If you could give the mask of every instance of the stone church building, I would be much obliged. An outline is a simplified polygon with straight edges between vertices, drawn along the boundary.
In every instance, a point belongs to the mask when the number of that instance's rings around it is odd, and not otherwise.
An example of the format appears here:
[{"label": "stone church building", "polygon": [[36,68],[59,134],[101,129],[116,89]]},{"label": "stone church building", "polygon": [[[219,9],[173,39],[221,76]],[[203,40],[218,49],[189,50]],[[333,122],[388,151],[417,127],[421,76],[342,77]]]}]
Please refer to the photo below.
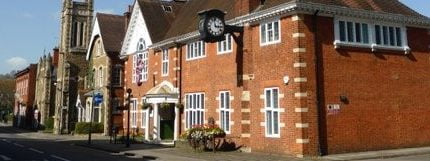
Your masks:
[{"label": "stone church building", "polygon": [[[85,94],[84,87],[84,82],[86,73],[87,65],[85,58],[91,33],[93,16],[93,0],[78,1],[68,0],[63,0],[63,8],[61,14],[61,30],[59,52],[60,53],[59,57],[56,90],[56,101],[54,125],[54,133],[58,134],[71,132],[77,119],[77,114],[76,104],[78,100],[83,100],[83,95]],[[77,97],[81,95],[81,99]]]},{"label": "stone church building", "polygon": [[41,57],[37,65],[36,82],[35,93],[34,108],[38,110],[40,114],[39,113],[38,121],[41,125],[45,125],[46,121],[50,118],[55,115],[55,82],[57,78],[58,58],[59,54],[58,52],[58,48],[53,48],[53,55],[49,54]]}]

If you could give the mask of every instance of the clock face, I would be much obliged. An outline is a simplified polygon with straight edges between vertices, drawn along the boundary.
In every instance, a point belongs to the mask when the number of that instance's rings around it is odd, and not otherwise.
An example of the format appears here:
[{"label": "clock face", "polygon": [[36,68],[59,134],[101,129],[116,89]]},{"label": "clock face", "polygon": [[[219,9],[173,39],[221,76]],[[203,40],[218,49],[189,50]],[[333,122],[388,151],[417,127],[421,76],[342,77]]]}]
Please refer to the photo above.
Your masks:
[{"label": "clock face", "polygon": [[214,36],[220,36],[224,34],[225,26],[223,22],[220,18],[216,17],[210,17],[207,22],[207,30],[209,33],[210,34]]}]

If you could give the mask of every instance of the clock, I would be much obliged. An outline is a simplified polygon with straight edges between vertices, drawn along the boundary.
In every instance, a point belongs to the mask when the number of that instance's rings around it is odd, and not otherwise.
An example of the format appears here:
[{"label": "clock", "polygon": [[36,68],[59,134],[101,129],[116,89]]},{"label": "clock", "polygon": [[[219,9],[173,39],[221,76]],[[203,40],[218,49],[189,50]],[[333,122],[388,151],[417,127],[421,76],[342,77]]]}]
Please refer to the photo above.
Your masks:
[{"label": "clock", "polygon": [[212,36],[216,37],[224,35],[225,27],[225,25],[222,19],[218,17],[215,16],[213,17],[208,18],[206,27],[209,34]]},{"label": "clock", "polygon": [[199,25],[199,29],[200,37],[203,41],[208,42],[215,42],[224,40],[225,38],[224,34],[226,33],[226,27],[224,19],[225,13],[221,11],[216,9],[211,9],[213,10],[206,10],[199,13],[200,18]]}]

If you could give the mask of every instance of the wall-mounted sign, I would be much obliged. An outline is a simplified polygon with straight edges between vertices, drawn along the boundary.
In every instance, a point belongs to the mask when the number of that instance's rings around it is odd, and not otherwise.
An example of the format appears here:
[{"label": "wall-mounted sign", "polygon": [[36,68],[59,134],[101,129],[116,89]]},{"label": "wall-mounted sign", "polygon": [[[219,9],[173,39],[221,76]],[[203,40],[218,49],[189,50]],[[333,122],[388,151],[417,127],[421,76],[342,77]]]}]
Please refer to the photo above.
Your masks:
[{"label": "wall-mounted sign", "polygon": [[339,113],[340,113],[340,105],[338,104],[328,104],[327,107],[327,115],[335,115]]}]

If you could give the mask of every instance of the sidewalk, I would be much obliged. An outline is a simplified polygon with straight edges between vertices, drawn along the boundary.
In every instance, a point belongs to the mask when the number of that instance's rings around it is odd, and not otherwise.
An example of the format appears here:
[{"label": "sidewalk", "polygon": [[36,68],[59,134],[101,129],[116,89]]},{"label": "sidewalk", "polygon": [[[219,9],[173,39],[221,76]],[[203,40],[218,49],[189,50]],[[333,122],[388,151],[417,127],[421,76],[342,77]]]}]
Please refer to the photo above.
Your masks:
[{"label": "sidewalk", "polygon": [[119,154],[120,155],[130,155],[136,158],[153,158],[149,160],[156,160],[169,161],[173,160],[178,161],[263,161],[261,160],[268,161],[340,161],[357,160],[378,159],[385,158],[383,159],[405,156],[412,156],[424,154],[430,154],[430,147],[400,149],[392,150],[375,151],[352,153],[331,155],[314,158],[299,158],[284,156],[263,154],[259,153],[224,152],[216,152],[218,153],[206,152],[198,153],[188,149],[180,148],[175,148],[167,146],[142,144],[132,144],[130,148],[125,148],[125,144],[109,144],[108,140],[99,140],[94,142],[91,146],[84,144],[79,145],[91,148]]},{"label": "sidewalk", "polygon": [[105,151],[111,153],[114,155],[126,155],[133,158],[143,158],[147,160],[166,161],[232,161],[296,161],[309,161],[322,160],[321,158],[309,159],[303,159],[291,157],[275,155],[271,155],[255,153],[228,152],[219,152],[215,153],[211,152],[203,152],[199,153],[194,151],[190,149],[180,148],[176,148],[169,146],[158,145],[140,144],[131,144],[130,148],[125,148],[125,144],[109,144],[109,140],[95,140],[91,145],[85,144],[87,143],[82,141],[77,143],[74,145],[100,150]]},{"label": "sidewalk", "polygon": [[322,157],[324,159],[336,161],[341,161],[360,160],[373,159],[392,158],[406,156],[410,156],[426,154],[430,154],[430,147],[421,147],[419,148],[408,148],[400,149],[388,150],[374,151],[364,152],[350,153],[342,154],[330,155]]}]

